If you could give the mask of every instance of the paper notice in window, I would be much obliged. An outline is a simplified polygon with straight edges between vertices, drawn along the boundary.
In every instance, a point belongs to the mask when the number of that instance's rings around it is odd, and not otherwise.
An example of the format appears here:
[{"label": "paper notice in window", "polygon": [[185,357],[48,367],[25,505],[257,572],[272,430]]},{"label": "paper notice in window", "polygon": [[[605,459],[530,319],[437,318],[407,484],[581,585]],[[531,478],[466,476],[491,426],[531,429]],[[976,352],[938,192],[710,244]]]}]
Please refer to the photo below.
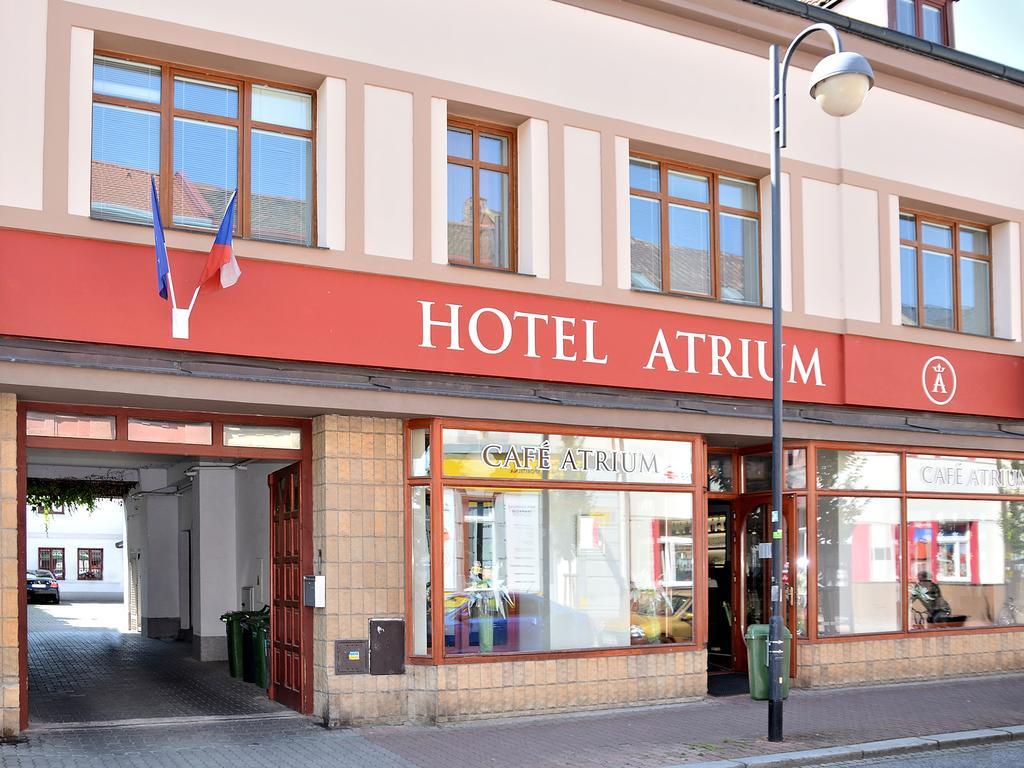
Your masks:
[{"label": "paper notice in window", "polygon": [[510,592],[537,593],[541,591],[540,546],[540,493],[535,493],[503,494],[506,521],[507,585]]}]

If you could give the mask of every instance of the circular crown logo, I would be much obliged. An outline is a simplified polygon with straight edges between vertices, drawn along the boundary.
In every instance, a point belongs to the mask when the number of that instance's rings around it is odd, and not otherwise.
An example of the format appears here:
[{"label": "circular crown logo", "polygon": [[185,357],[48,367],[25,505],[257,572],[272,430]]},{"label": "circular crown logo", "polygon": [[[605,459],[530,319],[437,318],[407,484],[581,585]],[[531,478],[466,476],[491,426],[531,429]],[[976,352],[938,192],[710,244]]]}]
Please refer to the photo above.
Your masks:
[{"label": "circular crown logo", "polygon": [[922,372],[922,386],[926,396],[934,405],[945,406],[951,402],[956,392],[957,386],[957,375],[955,369],[948,359],[942,356],[932,356],[924,365]]}]

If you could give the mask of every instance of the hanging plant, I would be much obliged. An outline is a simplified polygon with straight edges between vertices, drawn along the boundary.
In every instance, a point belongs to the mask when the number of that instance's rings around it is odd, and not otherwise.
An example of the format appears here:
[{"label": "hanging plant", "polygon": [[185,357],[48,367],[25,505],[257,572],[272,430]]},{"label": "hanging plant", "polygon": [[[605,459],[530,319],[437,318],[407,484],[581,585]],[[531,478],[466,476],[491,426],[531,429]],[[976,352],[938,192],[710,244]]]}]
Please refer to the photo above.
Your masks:
[{"label": "hanging plant", "polygon": [[44,517],[44,528],[48,530],[50,517],[56,510],[65,510],[70,513],[77,508],[84,508],[91,512],[95,510],[96,503],[99,499],[124,497],[136,483],[113,477],[93,476],[82,478],[28,478],[26,498],[27,504]]}]

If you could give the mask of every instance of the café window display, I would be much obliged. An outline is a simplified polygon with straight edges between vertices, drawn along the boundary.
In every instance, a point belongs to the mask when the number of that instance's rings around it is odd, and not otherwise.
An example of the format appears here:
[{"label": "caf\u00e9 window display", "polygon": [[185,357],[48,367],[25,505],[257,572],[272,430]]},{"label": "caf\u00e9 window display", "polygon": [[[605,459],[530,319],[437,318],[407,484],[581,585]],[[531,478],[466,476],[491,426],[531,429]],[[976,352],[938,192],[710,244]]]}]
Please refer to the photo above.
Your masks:
[{"label": "caf\u00e9 window display", "polygon": [[819,447],[816,451],[817,511],[818,637],[848,635],[981,628],[1024,624],[1024,549],[1024,460],[990,456],[946,456],[894,451],[845,450]]},{"label": "caf\u00e9 window display", "polygon": [[[412,657],[456,658],[486,654],[544,653],[692,643],[694,630],[694,495],[692,439],[653,439],[643,436],[576,435],[492,428],[478,429],[436,424],[430,428],[413,425],[410,431],[409,477],[412,520],[410,621]],[[436,519],[430,513],[430,496],[437,498]],[[436,614],[431,605],[444,605]]]},{"label": "caf\u00e9 window display", "polygon": [[906,527],[911,604],[908,619],[911,630],[970,628],[1024,624],[1024,564],[1024,461],[989,457],[965,457],[911,454],[907,456],[907,479],[909,491],[941,493],[950,498],[908,499]]}]

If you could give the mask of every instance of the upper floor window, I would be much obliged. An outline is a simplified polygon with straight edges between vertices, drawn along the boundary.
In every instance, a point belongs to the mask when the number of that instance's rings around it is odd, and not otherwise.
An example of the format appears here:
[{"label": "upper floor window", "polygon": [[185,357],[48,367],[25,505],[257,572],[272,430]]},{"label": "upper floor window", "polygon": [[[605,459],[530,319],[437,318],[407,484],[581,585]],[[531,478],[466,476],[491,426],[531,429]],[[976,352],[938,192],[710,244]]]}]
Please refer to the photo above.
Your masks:
[{"label": "upper floor window", "polygon": [[747,304],[759,304],[761,293],[759,215],[759,189],[756,181],[692,169],[642,157],[630,157],[630,225],[632,286],[637,289],[700,296]]},{"label": "upper floor window", "polygon": [[514,203],[515,134],[512,130],[496,126],[458,120],[449,120],[447,133],[448,251],[450,262],[512,271],[516,270]]},{"label": "upper floor window", "polygon": [[946,0],[894,0],[895,28],[899,31],[942,45],[950,45],[951,33],[951,3]]},{"label": "upper floor window", "polygon": [[991,260],[988,229],[908,212],[900,212],[902,324],[962,331],[968,333],[987,336],[992,334],[991,279]]},{"label": "upper floor window", "polygon": [[99,55],[94,56],[92,130],[91,209],[93,217],[140,223],[152,223],[149,176],[157,176],[162,218],[177,227],[216,230],[233,191],[240,191],[236,233],[242,237],[306,245],[313,243],[313,93],[287,89],[257,81],[190,71],[173,65]]}]

